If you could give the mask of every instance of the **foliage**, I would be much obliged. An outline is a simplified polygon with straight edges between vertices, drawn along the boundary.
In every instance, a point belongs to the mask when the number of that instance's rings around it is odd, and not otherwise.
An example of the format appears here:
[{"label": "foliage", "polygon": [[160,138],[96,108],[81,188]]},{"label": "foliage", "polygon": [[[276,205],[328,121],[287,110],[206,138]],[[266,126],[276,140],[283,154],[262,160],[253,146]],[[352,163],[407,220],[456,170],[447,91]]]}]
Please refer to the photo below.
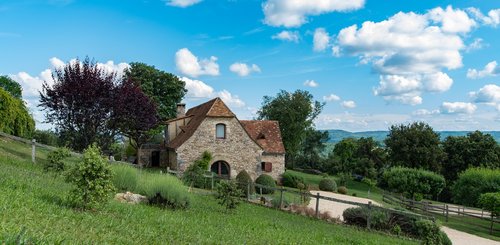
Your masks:
[{"label": "foliage", "polygon": [[456,203],[468,206],[478,207],[479,205],[478,201],[481,194],[492,192],[500,192],[500,169],[472,168],[460,173],[458,179],[452,188],[453,199]]},{"label": "foliage", "polygon": [[112,165],[113,176],[112,180],[115,187],[119,191],[128,191],[132,192],[136,190],[137,188],[139,176],[137,169],[131,166],[123,164],[116,164]]},{"label": "foliage", "polygon": [[140,194],[145,195],[148,199],[150,204],[157,205],[161,207],[167,207],[177,209],[183,209],[188,208],[191,203],[192,198],[188,192],[187,187],[183,185],[181,181],[175,177],[167,174],[166,175],[156,174],[152,174],[145,178],[141,178],[138,184],[139,184],[138,189]]},{"label": "foliage", "polygon": [[323,161],[322,153],[325,148],[325,144],[328,140],[329,136],[327,131],[316,130],[311,127],[306,130],[305,138],[302,143],[300,150],[297,156],[295,166],[297,167],[309,169],[319,169],[324,170]]},{"label": "foliage", "polygon": [[78,207],[85,209],[94,208],[106,202],[111,194],[115,189],[113,186],[112,181],[113,174],[108,162],[101,155],[100,149],[94,143],[84,151],[82,159],[70,169],[66,179],[68,183],[72,183],[74,188],[70,191],[69,200]]},{"label": "foliage", "polygon": [[324,104],[313,100],[313,96],[308,91],[298,90],[292,93],[282,90],[274,97],[268,96],[264,96],[262,105],[258,112],[258,119],[273,120],[279,121],[282,138],[287,154],[287,162],[291,161],[293,169],[294,159],[300,151],[301,145],[306,137],[307,132],[313,125],[313,121],[320,113],[324,105]]},{"label": "foliage", "polygon": [[342,173],[338,175],[338,181],[340,185],[344,186],[348,185],[347,184],[352,178],[351,174],[346,173]]},{"label": "foliage", "polygon": [[480,195],[478,203],[482,208],[487,210],[491,212],[493,216],[500,216],[500,192],[494,192],[490,193],[485,193]]},{"label": "foliage", "polygon": [[244,170],[242,170],[236,177],[236,179],[237,185],[239,189],[243,194],[243,196],[248,197],[248,195],[249,195],[253,194],[255,190],[254,187],[252,179],[248,173]]},{"label": "foliage", "polygon": [[[256,190],[260,195],[260,192],[258,191],[262,190],[262,194],[270,194],[274,193],[274,189],[270,189],[272,188],[276,188],[276,183],[274,179],[270,176],[266,174],[261,174],[255,181],[255,183],[261,185],[266,186],[264,187],[257,187],[256,185]],[[266,187],[272,187],[270,188],[264,188]]]},{"label": "foliage", "polygon": [[201,157],[196,160],[195,161],[194,163],[198,165],[202,168],[208,170],[210,162],[212,161],[213,157],[212,153],[211,153],[208,151],[204,151],[201,156]]},{"label": "foliage", "polygon": [[194,163],[189,166],[188,166],[183,175],[183,179],[185,183],[189,185],[193,185],[195,187],[201,188],[205,188],[206,186],[204,174],[208,171],[208,166],[212,160],[212,155],[209,151],[204,151],[200,157],[196,161],[195,159]]},{"label": "foliage", "polygon": [[70,151],[68,148],[63,147],[55,150],[51,152],[47,155],[47,162],[43,162],[43,168],[46,172],[51,171],[55,172],[56,173],[62,172],[66,169],[65,164],[63,160],[68,157],[71,156]]},{"label": "foliage", "polygon": [[339,186],[337,190],[338,193],[343,194],[347,194],[348,192],[348,191],[347,187],[343,186]]},{"label": "foliage", "polygon": [[415,229],[418,237],[422,240],[422,244],[427,245],[452,245],[452,244],[448,237],[444,232],[440,230],[440,226],[434,222],[429,220],[420,219],[415,222]]},{"label": "foliage", "polygon": [[378,230],[386,230],[390,229],[389,219],[389,215],[385,211],[376,209],[369,210],[368,208],[364,207],[357,207],[355,208],[349,208],[343,211],[343,215],[344,221],[349,225],[353,225],[361,227],[367,227],[367,222],[368,216],[370,216],[371,228]]},{"label": "foliage", "polygon": [[15,98],[22,100],[22,88],[20,84],[12,79],[8,76],[0,76],[0,88],[7,92]]},{"label": "foliage", "polygon": [[0,88],[0,131],[17,136],[26,138],[30,138],[35,128],[35,123],[33,117],[29,113],[27,108],[22,100],[14,97],[6,91],[1,87]]},{"label": "foliage", "polygon": [[425,195],[429,195],[436,198],[437,196],[445,186],[445,182],[444,177],[435,173],[428,171],[424,170],[414,169],[403,167],[394,167],[385,171],[384,176],[384,180],[387,184],[390,191],[392,191],[403,194],[409,198],[416,198],[418,194]]},{"label": "foliage", "polygon": [[271,200],[271,203],[272,207],[276,208],[280,208],[280,205],[282,205],[282,208],[286,208],[290,207],[291,203],[292,203],[287,195],[283,195],[281,198],[281,195],[279,193],[275,193],[277,194],[274,194]]},{"label": "foliage", "polygon": [[431,171],[438,172],[441,170],[441,162],[444,156],[444,154],[440,146],[440,141],[439,134],[434,131],[428,124],[421,122],[417,122],[407,125],[392,125],[388,136],[384,141],[389,153],[389,161],[392,166],[402,166],[412,168],[420,168]]},{"label": "foliage", "polygon": [[282,174],[282,177],[281,182],[283,186],[285,186],[293,188],[298,188],[298,184],[302,183],[304,184],[305,182],[303,178],[301,176],[293,174],[293,173],[289,171],[284,171],[286,172]]},{"label": "foliage", "polygon": [[181,79],[173,74],[162,71],[152,66],[143,63],[135,62],[130,63],[130,68],[125,71],[125,79],[133,81],[142,89],[142,91],[158,105],[158,111],[159,120],[167,120],[176,116],[176,104],[180,102],[186,93],[185,84]]},{"label": "foliage", "polygon": [[59,140],[58,135],[54,132],[50,130],[40,130],[36,129],[33,134],[33,138],[39,143],[52,146],[59,146]]},{"label": "foliage", "polygon": [[215,192],[215,197],[218,201],[219,204],[223,206],[228,210],[235,209],[238,205],[240,202],[239,197],[243,195],[242,191],[239,189],[237,184],[233,181],[221,181],[216,185]]},{"label": "foliage", "polygon": [[323,178],[319,183],[319,189],[323,191],[328,191],[332,192],[336,191],[337,187],[336,182],[334,180],[327,178]]}]

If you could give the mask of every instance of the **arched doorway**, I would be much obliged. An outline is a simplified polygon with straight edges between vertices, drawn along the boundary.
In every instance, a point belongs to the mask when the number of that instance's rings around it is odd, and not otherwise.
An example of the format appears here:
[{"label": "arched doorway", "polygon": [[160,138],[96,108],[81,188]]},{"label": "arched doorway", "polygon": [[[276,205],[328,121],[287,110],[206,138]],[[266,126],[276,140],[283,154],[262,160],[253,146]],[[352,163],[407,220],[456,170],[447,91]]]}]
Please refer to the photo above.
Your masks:
[{"label": "arched doorway", "polygon": [[224,161],[215,161],[211,166],[211,171],[220,177],[229,179],[230,177],[230,167],[228,163]]}]

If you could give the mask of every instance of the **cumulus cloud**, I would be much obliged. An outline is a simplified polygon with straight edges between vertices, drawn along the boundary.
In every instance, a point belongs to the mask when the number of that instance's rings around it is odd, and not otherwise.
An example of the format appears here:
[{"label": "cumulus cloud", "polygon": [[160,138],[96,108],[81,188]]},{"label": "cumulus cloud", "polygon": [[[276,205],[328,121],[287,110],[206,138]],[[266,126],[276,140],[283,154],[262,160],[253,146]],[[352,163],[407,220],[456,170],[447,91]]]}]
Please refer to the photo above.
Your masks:
[{"label": "cumulus cloud", "polygon": [[328,46],[330,41],[330,37],[328,32],[323,28],[317,28],[314,33],[313,40],[313,50],[318,52],[320,51],[324,51]]},{"label": "cumulus cloud", "polygon": [[213,88],[202,81],[188,78],[186,77],[181,77],[180,79],[185,82],[185,87],[187,90],[186,98],[193,100],[206,98],[211,99],[215,97],[220,97],[223,101],[229,105],[240,108],[245,106],[245,103],[236,95],[231,94],[229,91],[225,90],[219,91],[215,91]]},{"label": "cumulus cloud", "polygon": [[489,11],[487,15],[484,15],[479,9],[470,7],[466,10],[471,13],[475,18],[479,20],[482,24],[491,26],[496,27],[500,24],[500,9],[494,9]]},{"label": "cumulus cloud", "polygon": [[293,42],[297,43],[299,41],[300,37],[298,31],[282,31],[272,36],[272,39],[276,39],[284,41]]},{"label": "cumulus cloud", "polygon": [[466,51],[469,52],[476,50],[482,49],[483,47],[483,39],[481,38],[475,38],[472,43],[471,43],[466,47]]},{"label": "cumulus cloud", "polygon": [[240,63],[236,62],[229,66],[230,71],[231,71],[243,77],[248,75],[253,72],[261,72],[260,68],[255,64],[249,65],[244,63]]},{"label": "cumulus cloud", "polygon": [[356,10],[362,8],[364,5],[365,0],[352,0],[348,1],[342,0],[309,0],[305,1],[289,0],[268,0],[261,5],[265,16],[264,22],[269,25],[274,26],[294,27],[298,27],[307,22],[307,16],[314,16],[337,11],[338,12],[343,12]]},{"label": "cumulus cloud", "polygon": [[482,103],[490,105],[495,107],[500,110],[500,86],[493,84],[487,84],[476,92],[471,92],[470,95],[473,99],[475,103]]},{"label": "cumulus cloud", "polygon": [[329,94],[331,95],[323,96],[323,100],[329,102],[335,101],[339,101],[340,99],[340,97],[334,94]]},{"label": "cumulus cloud", "polygon": [[427,116],[439,114],[441,112],[438,110],[431,110],[423,109],[419,109],[415,111],[411,114],[413,115],[416,116]]},{"label": "cumulus cloud", "polygon": [[303,85],[307,87],[318,87],[319,85],[316,81],[312,80],[306,80]]},{"label": "cumulus cloud", "polygon": [[451,88],[453,81],[443,70],[459,69],[462,65],[462,57],[460,51],[466,48],[463,41],[464,36],[472,30],[477,24],[465,11],[448,6],[444,9],[439,7],[430,10],[423,14],[399,12],[385,20],[378,22],[366,21],[360,26],[354,25],[342,29],[338,34],[332,50],[333,54],[337,56],[341,53],[359,57],[362,64],[371,64],[374,71],[380,75],[380,83],[374,90],[374,94],[380,96],[389,101],[394,100],[405,104],[416,105],[422,103],[422,92],[445,92]]},{"label": "cumulus cloud", "polygon": [[477,106],[471,103],[461,102],[443,102],[441,106],[441,113],[452,114],[471,114],[475,112],[477,108]]},{"label": "cumulus cloud", "polygon": [[341,104],[342,107],[349,109],[355,108],[356,107],[356,103],[354,101],[350,100],[348,101],[343,101]]},{"label": "cumulus cloud", "polygon": [[495,76],[499,74],[500,74],[500,68],[497,63],[496,61],[491,61],[485,66],[483,70],[469,69],[468,68],[467,74],[467,78],[473,79],[477,79],[482,78],[489,76]]},{"label": "cumulus cloud", "polygon": [[196,4],[202,1],[203,0],[165,0],[163,1],[167,3],[165,4],[172,6],[181,7],[183,8],[191,6]]},{"label": "cumulus cloud", "polygon": [[177,51],[175,56],[176,66],[179,71],[185,75],[192,77],[197,77],[203,75],[208,75],[215,76],[219,75],[219,66],[216,62],[218,57],[212,56],[208,59],[203,59],[199,60],[190,50],[186,48],[182,48]]}]

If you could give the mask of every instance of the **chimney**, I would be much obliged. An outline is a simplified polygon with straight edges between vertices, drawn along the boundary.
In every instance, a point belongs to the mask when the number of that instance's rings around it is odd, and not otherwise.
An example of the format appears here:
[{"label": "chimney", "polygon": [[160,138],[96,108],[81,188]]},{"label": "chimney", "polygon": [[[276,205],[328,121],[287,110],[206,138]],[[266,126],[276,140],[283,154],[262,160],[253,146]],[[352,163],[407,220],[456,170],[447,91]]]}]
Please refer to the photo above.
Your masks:
[{"label": "chimney", "polygon": [[177,106],[177,118],[185,116],[185,108],[186,104],[184,103],[178,103]]}]

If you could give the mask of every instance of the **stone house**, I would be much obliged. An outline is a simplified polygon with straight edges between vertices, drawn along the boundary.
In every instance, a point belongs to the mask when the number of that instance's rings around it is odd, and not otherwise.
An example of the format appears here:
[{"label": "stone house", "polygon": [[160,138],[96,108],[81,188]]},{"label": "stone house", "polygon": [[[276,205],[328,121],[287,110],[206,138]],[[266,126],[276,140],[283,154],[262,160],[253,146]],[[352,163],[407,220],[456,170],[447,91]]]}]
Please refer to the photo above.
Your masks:
[{"label": "stone house", "polygon": [[212,152],[213,158],[209,170],[222,177],[233,178],[242,170],[246,170],[254,180],[263,173],[270,175],[277,180],[285,170],[285,152],[278,121],[256,120],[239,120],[220,98],[216,98],[192,108],[185,112],[185,104],[177,104],[177,117],[166,122],[165,133],[165,140],[164,144],[154,145],[148,144],[143,147],[140,152],[139,164],[156,167],[165,167],[182,172],[206,151]]}]

